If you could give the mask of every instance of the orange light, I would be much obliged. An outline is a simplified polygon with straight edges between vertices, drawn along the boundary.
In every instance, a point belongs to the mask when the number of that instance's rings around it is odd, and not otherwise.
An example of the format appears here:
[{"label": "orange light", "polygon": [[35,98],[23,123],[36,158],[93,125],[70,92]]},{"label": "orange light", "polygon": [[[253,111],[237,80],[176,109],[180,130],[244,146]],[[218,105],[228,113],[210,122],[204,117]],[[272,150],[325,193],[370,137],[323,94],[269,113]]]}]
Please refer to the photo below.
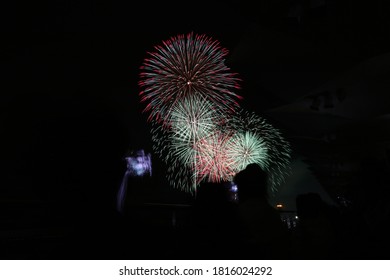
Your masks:
[{"label": "orange light", "polygon": [[283,206],[281,203],[280,203],[275,206],[279,209],[284,207]]}]

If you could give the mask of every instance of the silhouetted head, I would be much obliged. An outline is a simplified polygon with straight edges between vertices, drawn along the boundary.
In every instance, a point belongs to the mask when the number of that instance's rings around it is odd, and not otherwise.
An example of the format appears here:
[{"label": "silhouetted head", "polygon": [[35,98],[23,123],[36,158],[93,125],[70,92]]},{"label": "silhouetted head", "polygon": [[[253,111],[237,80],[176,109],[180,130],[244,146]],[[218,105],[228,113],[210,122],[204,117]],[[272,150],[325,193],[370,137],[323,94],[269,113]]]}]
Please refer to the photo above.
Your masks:
[{"label": "silhouetted head", "polygon": [[238,188],[238,195],[240,200],[244,200],[251,197],[267,197],[267,181],[268,177],[266,172],[257,164],[253,163],[248,165],[245,169],[236,174],[234,178],[234,182]]}]

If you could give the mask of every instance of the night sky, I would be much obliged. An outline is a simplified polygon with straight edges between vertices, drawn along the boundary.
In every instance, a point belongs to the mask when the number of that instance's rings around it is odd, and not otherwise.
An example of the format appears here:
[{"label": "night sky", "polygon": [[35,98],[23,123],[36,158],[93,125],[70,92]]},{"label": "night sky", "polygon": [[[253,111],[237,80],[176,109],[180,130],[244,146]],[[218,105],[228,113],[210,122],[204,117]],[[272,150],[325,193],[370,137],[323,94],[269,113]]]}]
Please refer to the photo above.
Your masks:
[{"label": "night sky", "polygon": [[[54,0],[47,3],[35,1],[26,5],[11,3],[2,8],[1,22],[0,66],[1,98],[0,104],[1,154],[0,202],[7,210],[10,204],[27,205],[34,201],[57,204],[56,208],[95,209],[102,212],[113,208],[116,192],[126,168],[123,158],[128,150],[141,148],[150,151],[152,147],[146,113],[142,113],[144,105],[139,103],[139,68],[148,51],[169,37],[191,32],[209,35],[230,51],[225,63],[242,78],[242,88],[238,93],[243,96],[242,106],[264,116],[283,133],[292,144],[296,172],[291,180],[300,191],[291,191],[292,186],[282,188],[287,201],[293,201],[297,193],[313,190],[320,192],[325,199],[335,198],[339,189],[318,187],[330,175],[321,167],[330,163],[317,155],[320,151],[324,152],[329,146],[324,148],[309,139],[323,139],[341,131],[342,143],[335,146],[335,154],[345,159],[345,151],[353,146],[356,150],[355,155],[361,151],[359,144],[350,144],[362,123],[372,130],[383,131],[383,127],[367,122],[376,117],[382,117],[382,122],[388,123],[388,94],[382,93],[373,101],[367,97],[354,99],[351,105],[325,115],[304,115],[300,105],[309,103],[307,97],[343,80],[348,85],[357,83],[361,76],[351,74],[361,63],[376,57],[380,58],[365,73],[376,73],[385,80],[386,67],[390,64],[380,57],[389,52],[390,24],[388,14],[388,3],[379,0],[371,1],[369,6],[349,1],[314,0],[310,1],[251,1],[247,0],[174,2],[164,1],[153,3],[146,1],[66,1]],[[159,194],[162,201],[184,202],[187,197],[178,191],[162,186],[163,192],[155,186],[150,188]],[[386,152],[389,132],[385,130],[380,138]],[[350,156],[345,164],[360,164],[364,159]],[[363,145],[376,145],[369,137],[356,141]],[[12,218],[6,215],[4,219],[12,225]],[[157,176],[164,174],[157,166]],[[371,158],[371,154],[365,150],[366,157]],[[157,202],[160,197],[151,195]],[[354,154],[350,148],[348,155]]]}]

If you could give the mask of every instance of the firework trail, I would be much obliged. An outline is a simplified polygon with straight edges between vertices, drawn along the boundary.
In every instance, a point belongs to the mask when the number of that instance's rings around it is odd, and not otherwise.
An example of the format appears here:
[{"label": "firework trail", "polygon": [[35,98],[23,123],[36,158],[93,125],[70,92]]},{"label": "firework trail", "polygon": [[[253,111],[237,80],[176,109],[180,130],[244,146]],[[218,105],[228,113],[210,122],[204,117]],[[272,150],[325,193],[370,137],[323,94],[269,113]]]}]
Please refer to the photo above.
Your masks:
[{"label": "firework trail", "polygon": [[215,110],[226,110],[233,111],[239,106],[236,100],[242,98],[232,90],[238,89],[240,79],[236,77],[236,73],[231,73],[229,68],[224,63],[228,51],[220,46],[219,42],[204,35],[195,35],[190,32],[187,36],[183,35],[179,35],[162,42],[162,45],[155,46],[155,51],[148,53],[149,57],[144,60],[141,70],[139,85],[141,89],[140,95],[141,101],[147,103],[144,110],[149,112],[149,120],[153,120],[165,123],[170,117],[173,109],[181,100],[190,96],[199,96],[211,102],[216,106]]},{"label": "firework trail", "polygon": [[254,133],[248,131],[244,132],[226,129],[222,131],[217,131],[213,134],[198,141],[197,144],[197,170],[198,168],[197,178],[199,182],[205,179],[211,182],[231,181],[236,173],[244,169],[249,163],[258,163],[262,168],[267,169],[268,163],[268,149],[264,140]]},{"label": "firework trail", "polygon": [[[168,180],[171,185],[184,189],[189,189],[188,184],[188,173],[192,170],[191,180],[193,183],[192,189],[195,190],[196,186],[196,142],[209,135],[215,131],[220,119],[224,119],[223,115],[217,114],[212,103],[206,100],[202,97],[194,96],[190,96],[177,103],[172,109],[172,113],[169,119],[169,126],[160,126],[158,122],[153,122],[152,139],[155,152],[160,156],[169,167],[167,174]],[[184,176],[187,178],[180,178]]]},{"label": "firework trail", "polygon": [[[291,151],[289,143],[283,138],[280,132],[262,118],[253,113],[242,110],[229,118],[225,116],[220,119],[227,123],[217,120],[214,115],[204,114],[204,120],[198,119],[199,123],[206,123],[201,130],[199,125],[192,126],[189,120],[190,114],[181,114],[179,120],[185,120],[187,115],[187,121],[173,122],[170,131],[157,124],[153,134],[153,139],[155,150],[164,161],[169,165],[167,177],[171,185],[186,191],[195,191],[193,183],[195,179],[197,185],[204,180],[212,182],[231,181],[234,175],[245,168],[249,163],[257,163],[269,173],[269,186],[272,193],[276,192],[278,187],[283,183],[290,170],[290,157]],[[175,127],[180,123],[188,128],[181,128]],[[201,103],[195,108],[204,108]]]},{"label": "firework trail", "polygon": [[216,107],[212,103],[201,97],[193,96],[184,98],[181,102],[179,102],[172,108],[172,112],[169,121],[172,130],[176,133],[179,138],[191,141],[195,138],[198,139],[208,135],[215,130],[216,125],[218,124],[223,116],[216,113]]},{"label": "firework trail", "polygon": [[228,156],[227,151],[231,142],[232,134],[230,131],[220,132],[222,131],[216,131],[216,132],[207,137],[199,140],[196,147],[197,151],[196,171],[196,177],[199,183],[204,180],[208,180],[210,182],[214,182],[231,181],[231,180],[235,173],[234,168],[234,159]]},{"label": "firework trail", "polygon": [[[258,143],[258,150],[259,155],[264,152],[264,158],[260,161],[256,162],[268,172],[269,176],[269,184],[272,192],[276,192],[278,187],[285,181],[286,176],[290,174],[290,170],[291,150],[289,142],[285,140],[280,131],[275,128],[264,119],[251,112],[245,111],[241,109],[232,116],[227,123],[228,129],[236,131],[239,134],[246,134],[249,138],[254,137],[260,140]],[[245,157],[236,157],[238,161],[242,161],[241,166],[244,166]]]},{"label": "firework trail", "polygon": [[266,170],[269,163],[268,158],[268,148],[265,140],[255,133],[248,131],[243,132],[241,131],[234,134],[229,141],[226,149],[225,149],[227,156],[227,162],[232,165],[232,167],[235,172],[236,173],[246,168],[247,164],[256,163],[261,167]]},{"label": "firework trail", "polygon": [[153,125],[152,133],[153,151],[167,166],[166,177],[169,183],[172,187],[180,189],[187,192],[194,192],[194,179],[193,165],[195,152],[190,142],[179,141],[175,136],[175,133],[170,130],[162,129],[162,127],[158,125]]}]

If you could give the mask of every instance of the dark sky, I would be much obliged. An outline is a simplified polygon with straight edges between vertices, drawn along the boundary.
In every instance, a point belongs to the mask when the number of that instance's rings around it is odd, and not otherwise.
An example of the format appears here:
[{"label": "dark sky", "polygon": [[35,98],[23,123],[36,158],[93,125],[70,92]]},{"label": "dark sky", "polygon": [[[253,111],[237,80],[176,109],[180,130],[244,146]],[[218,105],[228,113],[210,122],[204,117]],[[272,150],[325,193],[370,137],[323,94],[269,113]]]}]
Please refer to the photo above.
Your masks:
[{"label": "dark sky", "polygon": [[[316,64],[318,72],[330,77],[362,60],[388,51],[387,39],[389,28],[384,1],[378,1],[368,7],[353,3],[342,4],[337,1],[260,1],[255,5],[254,1],[197,1],[176,3],[171,1],[160,1],[154,4],[147,1],[107,1],[99,3],[92,1],[62,1],[56,0],[46,3],[33,1],[26,6],[13,3],[2,9],[1,78],[2,89],[1,100],[1,160],[3,164],[2,193],[10,197],[40,197],[57,189],[53,196],[67,193],[75,185],[83,185],[89,191],[105,184],[110,184],[112,193],[120,181],[125,167],[122,158],[128,148],[143,147],[150,150],[151,146],[146,116],[141,113],[143,105],[139,104],[137,83],[140,65],[147,52],[163,40],[175,35],[191,32],[204,33],[220,41],[222,46],[230,50],[234,58],[227,57],[233,71],[240,73],[244,81],[242,93],[245,98],[244,104],[258,111],[281,105],[303,94],[293,90],[288,97],[283,97],[284,86],[288,84],[288,71],[310,73],[310,65]],[[289,40],[283,41],[283,48],[278,40],[267,42],[267,61],[259,67],[255,59],[248,62],[247,57],[259,55],[249,39],[251,33],[261,28],[267,29],[270,34],[283,34],[309,42],[303,50],[289,52]],[[275,80],[272,92],[272,85],[262,89],[268,94],[261,101],[253,92],[259,89],[255,86],[260,71],[269,72],[279,71],[286,80]],[[301,83],[299,89],[314,87],[313,81],[310,85]],[[315,46],[314,57],[304,55]],[[244,53],[245,46],[252,47],[252,53]]]}]

